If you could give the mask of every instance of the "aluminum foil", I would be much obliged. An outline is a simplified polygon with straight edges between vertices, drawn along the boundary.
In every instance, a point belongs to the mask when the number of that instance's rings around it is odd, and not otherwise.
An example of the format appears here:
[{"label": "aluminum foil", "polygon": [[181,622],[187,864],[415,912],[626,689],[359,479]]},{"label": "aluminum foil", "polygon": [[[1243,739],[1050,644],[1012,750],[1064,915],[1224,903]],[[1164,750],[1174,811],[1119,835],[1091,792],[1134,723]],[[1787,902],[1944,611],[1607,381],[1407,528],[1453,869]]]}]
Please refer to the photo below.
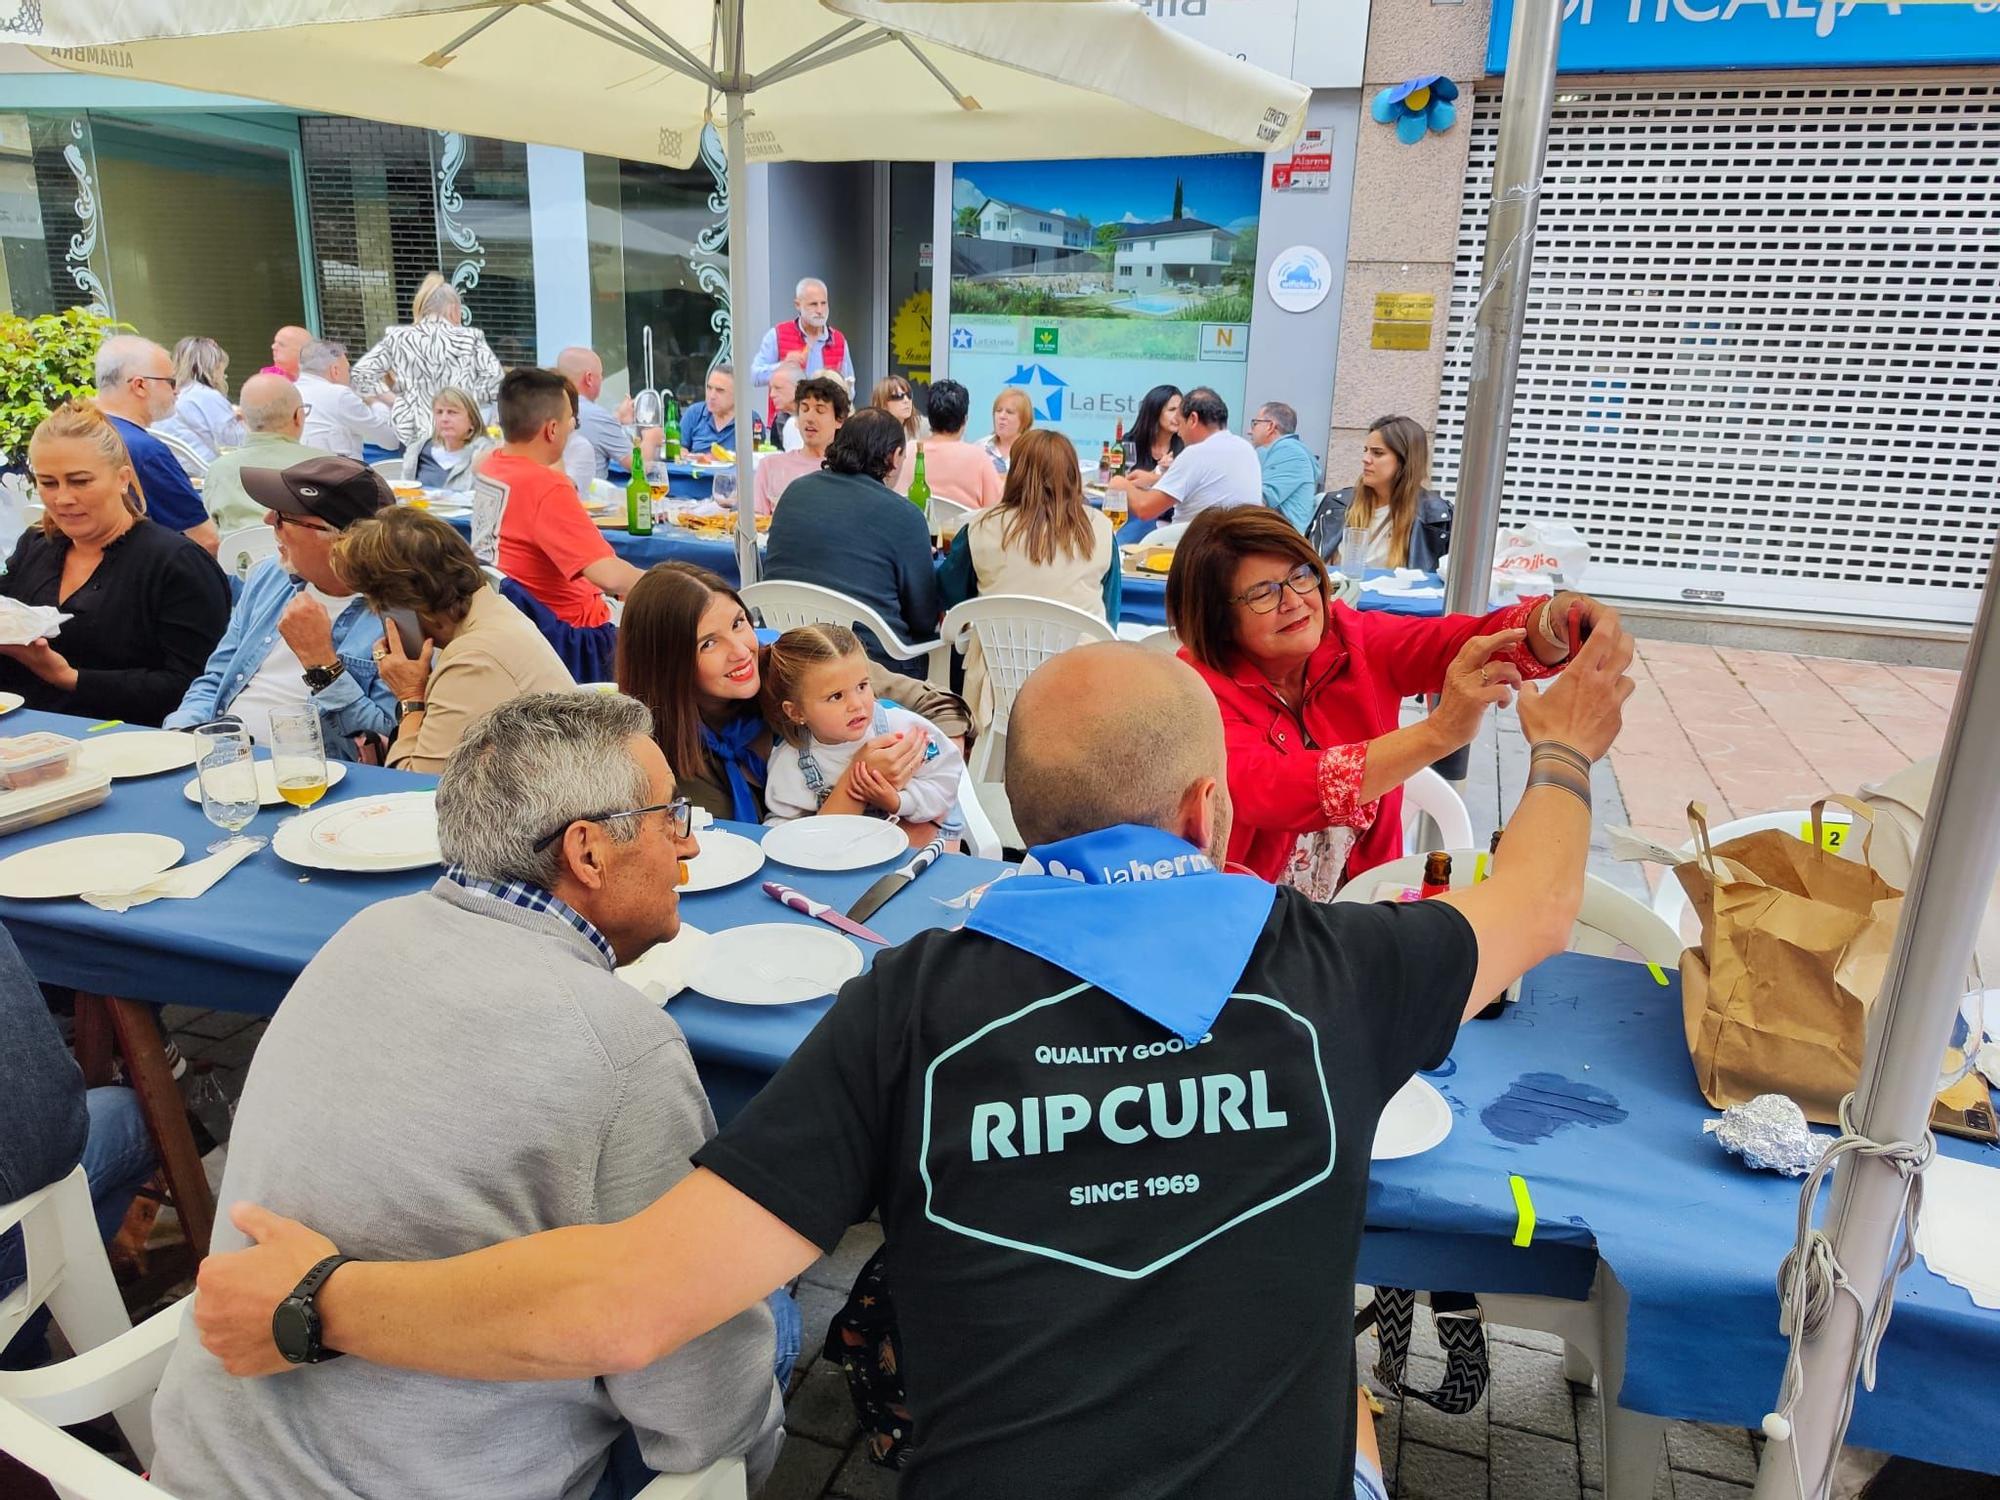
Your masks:
[{"label": "aluminum foil", "polygon": [[1746,1103],[1725,1109],[1720,1119],[1709,1119],[1703,1126],[1726,1149],[1741,1156],[1752,1168],[1773,1170],[1788,1176],[1804,1176],[1816,1165],[1831,1139],[1811,1132],[1800,1107],[1785,1095],[1763,1094]]}]

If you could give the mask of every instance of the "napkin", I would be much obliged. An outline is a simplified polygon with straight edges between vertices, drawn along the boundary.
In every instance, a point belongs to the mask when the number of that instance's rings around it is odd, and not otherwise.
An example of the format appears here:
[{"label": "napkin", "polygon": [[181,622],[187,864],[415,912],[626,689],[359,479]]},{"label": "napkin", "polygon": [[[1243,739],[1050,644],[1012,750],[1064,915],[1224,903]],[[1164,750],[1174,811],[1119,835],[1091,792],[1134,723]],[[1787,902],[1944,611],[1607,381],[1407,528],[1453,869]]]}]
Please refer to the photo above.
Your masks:
[{"label": "napkin", "polygon": [[86,903],[103,910],[119,912],[163,898],[191,899],[202,895],[239,863],[266,843],[262,838],[239,837],[230,841],[222,850],[194,863],[175,867],[139,885],[121,890],[84,892],[81,897]]},{"label": "napkin", "polygon": [[72,617],[52,606],[33,606],[11,598],[0,597],[0,644],[26,645],[40,639],[57,637],[61,623]]},{"label": "napkin", "polygon": [[1398,576],[1393,578],[1383,577],[1364,580],[1360,586],[1362,590],[1395,597],[1416,598],[1443,597],[1444,589],[1440,586],[1416,586]]},{"label": "napkin", "polygon": [[1916,1230],[1916,1245],[1931,1272],[1966,1290],[1978,1307],[2000,1310],[2000,1265],[1996,1265],[1992,1247],[2000,1236],[2000,1169],[1941,1155],[1934,1157],[1924,1171],[1924,1194]]}]

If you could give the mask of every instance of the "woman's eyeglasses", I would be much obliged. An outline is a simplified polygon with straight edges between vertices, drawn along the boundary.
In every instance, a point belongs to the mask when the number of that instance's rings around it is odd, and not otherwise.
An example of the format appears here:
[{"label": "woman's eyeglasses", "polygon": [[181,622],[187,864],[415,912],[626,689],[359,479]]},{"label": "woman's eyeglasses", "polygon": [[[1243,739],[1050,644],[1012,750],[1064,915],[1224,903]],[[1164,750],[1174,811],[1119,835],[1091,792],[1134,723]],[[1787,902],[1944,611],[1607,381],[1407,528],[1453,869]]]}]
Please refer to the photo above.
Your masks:
[{"label": "woman's eyeglasses", "polygon": [[1288,588],[1299,596],[1309,596],[1321,591],[1319,572],[1308,564],[1301,564],[1280,580],[1266,580],[1231,598],[1228,602],[1243,604],[1256,613],[1267,614],[1277,609],[1284,589]]},{"label": "woman's eyeglasses", "polygon": [[573,819],[535,842],[531,849],[538,854],[566,833],[569,827],[578,822],[600,823],[658,812],[667,812],[670,829],[676,839],[686,839],[692,833],[692,805],[688,799],[682,798],[664,804],[656,804],[628,810],[609,812]]}]

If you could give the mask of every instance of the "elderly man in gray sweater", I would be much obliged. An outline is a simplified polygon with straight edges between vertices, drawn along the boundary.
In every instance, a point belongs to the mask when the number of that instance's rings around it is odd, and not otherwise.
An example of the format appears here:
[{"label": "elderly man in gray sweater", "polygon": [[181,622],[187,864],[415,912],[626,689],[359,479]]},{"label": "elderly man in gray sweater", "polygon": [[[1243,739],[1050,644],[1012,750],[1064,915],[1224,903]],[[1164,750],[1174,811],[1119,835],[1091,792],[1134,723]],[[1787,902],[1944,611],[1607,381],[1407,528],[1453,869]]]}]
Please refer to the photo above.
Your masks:
[{"label": "elderly man in gray sweater", "polygon": [[[238,1199],[273,1204],[324,1227],[345,1254],[385,1260],[453,1254],[541,1230],[622,1220],[651,1203],[689,1171],[689,1156],[715,1132],[712,1116],[678,1024],[612,971],[678,931],[678,864],[697,850],[644,706],[619,695],[551,694],[521,697],[491,712],[467,734],[438,786],[439,842],[449,867],[430,891],[373,905],[338,931],[299,977],[261,1043],[246,1082],[220,1194],[224,1211]],[[759,1303],[672,1356],[630,1375],[503,1384],[449,1380],[330,1357],[286,1381],[232,1379],[187,1329],[153,1406],[159,1451],[152,1475],[169,1494],[221,1497],[462,1497],[573,1500],[631,1493],[648,1469],[680,1473],[746,1453],[754,1484],[775,1457],[781,1418],[771,1305]],[[243,1236],[218,1223],[215,1249],[239,1249]]]}]

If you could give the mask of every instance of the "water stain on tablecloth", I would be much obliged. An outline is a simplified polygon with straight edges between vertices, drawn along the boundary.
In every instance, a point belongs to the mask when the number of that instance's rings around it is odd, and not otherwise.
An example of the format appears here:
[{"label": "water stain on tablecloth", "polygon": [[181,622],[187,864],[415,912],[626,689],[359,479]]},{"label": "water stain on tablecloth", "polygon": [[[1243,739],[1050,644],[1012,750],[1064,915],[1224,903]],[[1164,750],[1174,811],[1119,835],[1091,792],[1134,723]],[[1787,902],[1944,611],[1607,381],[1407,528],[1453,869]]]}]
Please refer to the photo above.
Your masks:
[{"label": "water stain on tablecloth", "polygon": [[1540,1072],[1522,1075],[1498,1098],[1481,1110],[1481,1121],[1489,1131],[1504,1140],[1523,1145],[1538,1143],[1570,1125],[1593,1127],[1621,1122],[1629,1116],[1613,1096],[1595,1086],[1576,1082],[1554,1073]]}]

